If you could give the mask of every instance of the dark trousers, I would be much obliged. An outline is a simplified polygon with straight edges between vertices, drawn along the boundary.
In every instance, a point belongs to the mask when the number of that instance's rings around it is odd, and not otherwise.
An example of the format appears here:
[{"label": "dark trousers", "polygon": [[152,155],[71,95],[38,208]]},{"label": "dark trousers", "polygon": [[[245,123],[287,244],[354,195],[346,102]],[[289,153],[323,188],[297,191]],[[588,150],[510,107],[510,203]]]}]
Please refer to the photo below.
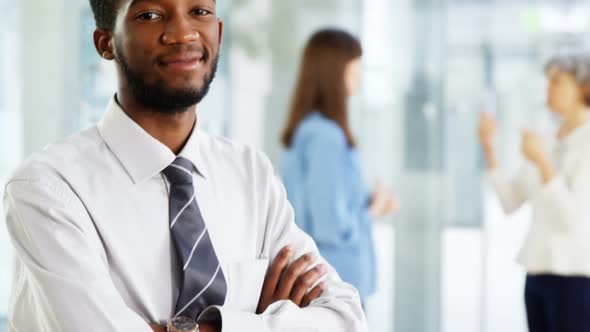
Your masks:
[{"label": "dark trousers", "polygon": [[590,332],[590,278],[582,277],[571,277],[552,275],[530,275],[526,277],[525,298],[528,323],[530,332]]}]

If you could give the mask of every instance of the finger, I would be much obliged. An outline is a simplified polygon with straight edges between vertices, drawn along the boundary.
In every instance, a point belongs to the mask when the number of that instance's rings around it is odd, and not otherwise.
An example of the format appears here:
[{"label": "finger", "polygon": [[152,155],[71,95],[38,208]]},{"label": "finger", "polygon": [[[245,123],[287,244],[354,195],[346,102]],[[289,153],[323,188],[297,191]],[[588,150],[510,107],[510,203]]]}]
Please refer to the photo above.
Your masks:
[{"label": "finger", "polygon": [[279,282],[279,284],[275,293],[275,299],[282,300],[288,299],[294,284],[297,279],[314,263],[317,258],[317,255],[313,253],[309,253],[302,256],[298,259],[290,266],[287,269]]},{"label": "finger", "polygon": [[287,267],[293,255],[293,250],[292,246],[286,246],[279,252],[272,264],[265,278],[265,285],[269,287],[266,288],[272,289],[273,294],[282,274]]},{"label": "finger", "polygon": [[287,246],[280,250],[265,277],[265,278],[259,302],[258,310],[264,311],[271,302],[274,296],[278,283],[283,272],[288,265],[289,262],[293,255],[293,246]]},{"label": "finger", "polygon": [[299,306],[301,303],[305,295],[308,291],[310,287],[320,280],[328,272],[326,266],[321,264],[308,271],[303,274],[297,279],[289,297],[292,302]]},{"label": "finger", "polygon": [[395,197],[390,200],[389,210],[391,213],[396,212],[398,211],[400,207],[399,202]]},{"label": "finger", "polygon": [[495,124],[495,120],[493,116],[488,112],[484,112],[486,111],[480,113],[480,122],[486,126],[492,126]]},{"label": "finger", "polygon": [[318,298],[322,295],[326,288],[326,283],[322,282],[312,289],[309,293],[305,295],[301,303],[301,307],[303,308],[309,306],[310,303],[314,300]]}]

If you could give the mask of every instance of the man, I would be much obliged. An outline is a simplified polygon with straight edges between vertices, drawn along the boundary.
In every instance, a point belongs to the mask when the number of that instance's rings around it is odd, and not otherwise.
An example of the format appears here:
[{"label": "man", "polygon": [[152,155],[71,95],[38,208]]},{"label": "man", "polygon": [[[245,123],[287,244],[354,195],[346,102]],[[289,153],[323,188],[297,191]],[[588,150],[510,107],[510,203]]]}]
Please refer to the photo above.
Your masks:
[{"label": "man", "polygon": [[[94,40],[97,51],[105,59],[115,61],[118,75],[118,89],[102,120],[96,127],[49,146],[46,150],[29,158],[8,183],[4,201],[7,213],[7,223],[16,254],[16,273],[11,304],[10,329],[17,332],[42,331],[114,331],[131,332],[164,331],[166,322],[174,316],[199,320],[199,331],[366,331],[366,325],[357,292],[342,282],[334,271],[318,255],[314,243],[294,225],[292,209],[269,161],[260,153],[224,139],[211,137],[197,128],[196,106],[205,95],[215,73],[223,26],[217,17],[215,0],[90,0],[97,23]],[[321,284],[318,279],[326,273]]]}]

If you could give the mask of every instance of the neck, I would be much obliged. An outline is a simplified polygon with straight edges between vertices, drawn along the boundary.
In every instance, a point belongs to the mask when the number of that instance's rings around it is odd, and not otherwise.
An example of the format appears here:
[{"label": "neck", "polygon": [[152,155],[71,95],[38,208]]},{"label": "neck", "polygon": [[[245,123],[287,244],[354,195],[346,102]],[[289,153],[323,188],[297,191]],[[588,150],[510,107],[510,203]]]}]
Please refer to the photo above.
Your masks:
[{"label": "neck", "polygon": [[174,154],[178,154],[183,148],[191,134],[196,123],[196,105],[167,114],[154,109],[151,109],[140,104],[130,93],[126,93],[120,89],[116,97],[117,101],[125,113],[135,122],[150,135],[168,147]]},{"label": "neck", "polygon": [[576,110],[571,112],[565,116],[561,124],[558,134],[559,138],[564,138],[576,129],[583,125],[588,119],[589,115],[587,109],[584,107],[580,107]]}]

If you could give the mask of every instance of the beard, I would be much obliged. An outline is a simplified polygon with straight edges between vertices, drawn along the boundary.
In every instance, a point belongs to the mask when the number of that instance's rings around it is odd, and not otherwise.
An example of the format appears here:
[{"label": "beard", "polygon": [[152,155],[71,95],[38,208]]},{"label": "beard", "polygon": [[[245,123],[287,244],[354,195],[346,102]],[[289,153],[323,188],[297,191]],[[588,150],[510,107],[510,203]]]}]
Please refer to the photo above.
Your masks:
[{"label": "beard", "polygon": [[[158,79],[154,82],[148,82],[145,76],[132,68],[126,58],[120,52],[116,52],[120,67],[131,93],[140,104],[159,113],[168,114],[173,114],[182,112],[194,105],[199,104],[207,94],[214,79],[217,71],[219,56],[218,54],[213,60],[209,72],[204,75],[201,87],[193,87],[189,86],[181,88],[171,89],[163,80]],[[203,58],[208,59],[208,54]]]}]

